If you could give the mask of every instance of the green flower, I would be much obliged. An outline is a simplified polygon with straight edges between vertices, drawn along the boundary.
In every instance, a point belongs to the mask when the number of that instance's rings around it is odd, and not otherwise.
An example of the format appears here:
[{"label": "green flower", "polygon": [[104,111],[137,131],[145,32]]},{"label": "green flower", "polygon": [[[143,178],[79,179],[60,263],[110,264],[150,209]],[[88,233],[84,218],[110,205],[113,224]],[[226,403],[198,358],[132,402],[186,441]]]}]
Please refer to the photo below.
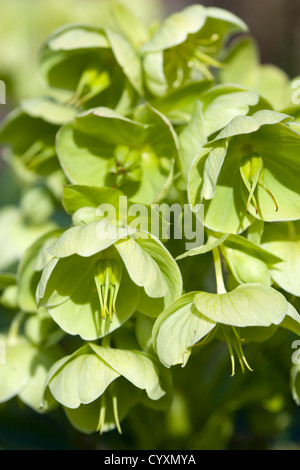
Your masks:
[{"label": "green flower", "polygon": [[87,25],[76,24],[63,26],[52,33],[43,44],[39,54],[39,66],[42,75],[50,86],[72,92],[68,102],[78,107],[90,107],[109,104],[114,109],[121,100],[123,92],[130,98],[130,87],[142,94],[141,65],[140,58],[128,39],[114,30]]},{"label": "green flower", "polygon": [[260,284],[255,283],[238,286],[234,291],[215,294],[203,292],[194,292],[186,294],[178,299],[163,312],[157,319],[153,329],[153,344],[160,360],[167,368],[177,364],[186,365],[192,350],[196,345],[200,346],[215,337],[227,342],[230,354],[232,367],[232,376],[235,372],[235,353],[238,357],[242,370],[251,369],[245,357],[242,345],[249,333],[254,328],[256,332],[256,340],[267,331],[272,325],[281,326],[299,334],[300,330],[300,317],[292,305],[288,303],[284,296],[271,287]]},{"label": "green flower", "polygon": [[206,79],[213,80],[211,68],[222,66],[216,58],[227,36],[232,33],[247,30],[247,26],[233,14],[218,8],[206,8],[200,5],[191,5],[180,12],[169,16],[157,29],[151,39],[140,49],[144,56],[143,64],[147,89],[155,96],[163,96],[174,89],[182,87],[185,83],[198,82]]},{"label": "green flower", "polygon": [[170,186],[170,176],[180,171],[181,166],[176,135],[171,125],[167,119],[149,105],[145,104],[136,108],[132,119],[127,118],[107,108],[97,108],[78,114],[74,121],[67,124],[59,132],[57,142],[57,150],[59,159],[66,175],[72,183],[95,186],[113,187],[119,189],[134,201],[149,204],[166,188]]},{"label": "green flower", "polygon": [[136,231],[123,227],[117,228],[104,219],[79,226],[75,226],[63,233],[55,244],[49,250],[53,257],[44,268],[37,290],[36,298],[38,306],[47,307],[51,315],[64,331],[72,335],[79,335],[86,340],[94,340],[106,335],[120,326],[137,310],[148,315],[155,317],[181,293],[182,283],[180,272],[176,263],[164,246],[155,238],[146,232],[143,236],[133,236]]},{"label": "green flower", "polygon": [[62,405],[73,426],[82,432],[89,433],[97,431],[102,433],[115,428],[121,433],[120,422],[134,405],[139,402],[157,409],[164,409],[170,405],[170,377],[161,366],[156,358],[140,351],[115,349],[89,343],[74,353],[59,360],[50,370],[45,385],[45,405],[50,394]]},{"label": "green flower", "polygon": [[271,222],[276,221],[297,220],[300,216],[300,200],[298,178],[300,166],[298,155],[300,144],[299,134],[291,129],[285,122],[293,119],[288,116],[272,111],[258,111],[252,116],[236,117],[223,129],[213,141],[205,145],[209,150],[203,149],[195,159],[191,168],[189,176],[189,196],[192,206],[202,201],[204,205],[205,214],[204,223],[210,230],[229,233],[241,233],[257,219]]}]

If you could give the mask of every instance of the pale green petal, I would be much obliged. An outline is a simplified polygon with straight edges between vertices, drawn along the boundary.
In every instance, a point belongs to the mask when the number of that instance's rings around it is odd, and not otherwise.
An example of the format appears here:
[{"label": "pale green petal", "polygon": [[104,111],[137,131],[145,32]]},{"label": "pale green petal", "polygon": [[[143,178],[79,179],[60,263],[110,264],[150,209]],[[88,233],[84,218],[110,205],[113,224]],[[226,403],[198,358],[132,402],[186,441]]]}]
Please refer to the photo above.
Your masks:
[{"label": "pale green petal", "polygon": [[67,300],[79,287],[85,278],[93,269],[89,259],[81,258],[76,255],[63,259],[53,258],[44,269],[39,283],[37,288],[36,297],[37,305],[41,307],[45,306],[49,307],[61,304]]},{"label": "pale green petal", "polygon": [[204,25],[206,20],[206,9],[200,5],[194,5],[184,9],[180,12],[169,16],[157,31],[152,39],[143,46],[141,50],[144,52],[157,52],[174,46],[180,44],[186,40],[189,34],[197,33]]},{"label": "pale green petal", "polygon": [[143,96],[143,77],[142,64],[140,56],[127,39],[123,36],[111,30],[107,30],[106,33],[111,47],[118,62],[132,85],[139,94]]},{"label": "pale green petal", "polygon": [[[105,399],[106,405],[105,422],[103,428],[103,432],[113,431],[116,427],[116,425],[112,402],[112,398],[110,395],[110,388],[112,387],[117,390],[117,396],[118,418],[120,423],[126,416],[130,410],[138,401],[141,394],[141,390],[136,389],[132,384],[119,377],[117,382],[113,382],[111,386],[105,391],[106,395]],[[91,403],[86,405],[81,404],[78,408],[74,409],[64,408],[67,417],[75,429],[86,434],[92,434],[98,430],[100,410],[101,408],[101,397]]]},{"label": "pale green petal", "polygon": [[253,116],[238,116],[233,119],[216,137],[213,142],[217,142],[218,140],[227,139],[234,136],[244,134],[249,134],[257,131],[261,126],[277,124],[279,123],[288,121],[293,119],[290,116],[277,112],[269,110],[257,111]]},{"label": "pale green petal", "polygon": [[148,253],[151,257],[158,265],[163,276],[165,283],[167,286],[167,291],[163,299],[153,300],[142,294],[140,300],[138,310],[155,318],[160,313],[171,303],[175,300],[182,294],[183,282],[180,270],[177,264],[171,255],[161,242],[154,237],[150,235],[146,238],[137,239],[137,243],[139,243],[144,252]]},{"label": "pale green petal", "polygon": [[225,246],[221,247],[221,252],[225,259],[228,266],[235,279],[239,284],[252,283],[259,283],[271,286],[271,278],[268,267],[263,261],[253,256],[249,256],[249,255],[238,250],[234,250]]},{"label": "pale green petal", "polygon": [[74,214],[78,210],[85,207],[91,207],[96,209],[102,204],[110,203],[116,207],[118,207],[120,197],[124,196],[122,192],[114,188],[104,188],[95,186],[79,185],[64,185],[63,200],[63,204],[66,211],[70,214]]},{"label": "pale green petal", "polygon": [[222,294],[213,294],[201,292],[195,296],[194,301],[196,308],[204,315],[208,318],[216,322],[239,327],[254,326],[269,326],[273,324],[277,325],[281,323],[287,312],[288,304],[284,296],[274,289],[270,287],[260,284],[245,284],[228,293]]},{"label": "pale green petal", "polygon": [[157,354],[160,360],[167,368],[177,364],[182,364],[183,368],[185,366],[191,353],[191,349],[194,344],[198,342],[210,332],[217,324],[210,320],[197,311],[193,303],[195,293],[189,293],[178,299],[172,304],[159,316],[154,325],[153,330],[153,343]]},{"label": "pale green petal", "polygon": [[182,158],[183,168],[183,176],[185,181],[187,180],[190,168],[193,161],[195,157],[199,153],[199,149],[207,142],[207,136],[206,125],[204,117],[203,109],[203,105],[201,101],[196,101],[194,111],[190,121],[183,129],[179,136],[179,144]]},{"label": "pale green petal", "polygon": [[271,252],[282,258],[283,262],[274,266],[271,270],[272,279],[284,290],[296,296],[300,296],[300,238],[299,231],[295,228],[299,225],[298,221],[296,226],[292,221],[287,224],[283,223],[275,226],[267,224],[262,241],[262,246]]},{"label": "pale green petal", "polygon": [[76,113],[76,109],[69,106],[64,105],[53,100],[48,98],[40,97],[38,98],[32,98],[32,99],[23,101],[20,106],[22,110],[30,116],[41,119],[54,125],[60,126],[73,119]]},{"label": "pale green petal", "polygon": [[219,246],[223,243],[225,242],[229,235],[230,234],[225,234],[218,238],[208,238],[207,242],[203,245],[200,247],[194,248],[181,255],[176,258],[178,260],[183,259],[190,256],[195,256],[203,254],[210,252],[215,248]]},{"label": "pale green petal", "polygon": [[101,359],[107,363],[112,368],[138,388],[145,390],[150,399],[157,400],[165,395],[165,390],[162,389],[157,367],[155,363],[155,359],[142,352],[136,351],[129,351],[117,349],[105,348],[92,344],[90,346]]},{"label": "pale green petal", "polygon": [[131,238],[123,241],[118,241],[115,246],[119,253],[133,282],[140,287],[144,287],[146,294],[151,297],[158,298],[165,296],[167,293],[168,287],[159,266],[153,258],[133,239]]},{"label": "pale green petal", "polygon": [[247,115],[249,111],[250,107],[257,105],[259,101],[259,95],[255,92],[246,88],[240,87],[234,85],[227,84],[225,85],[218,85],[205,92],[201,98],[203,105],[203,111],[205,118],[206,132],[208,136],[224,128],[231,120],[237,116]]},{"label": "pale green petal", "polygon": [[116,227],[112,225],[105,219],[99,222],[95,221],[83,226],[79,226],[73,227],[64,232],[57,242],[49,248],[50,253],[55,257],[64,258],[68,257],[74,254],[87,258],[106,249],[111,246],[119,240],[125,238],[136,231],[130,228]]},{"label": "pale green petal", "polygon": [[45,265],[49,262],[52,257],[46,248],[53,244],[62,232],[63,231],[57,231],[49,232],[48,234],[41,238],[26,251],[18,268],[18,276],[17,280],[18,288],[18,302],[22,311],[30,313],[34,312],[36,309],[35,292],[41,276],[41,272]]},{"label": "pale green petal", "polygon": [[60,403],[68,408],[74,409],[79,407],[82,404],[86,404],[91,403],[104,393],[109,384],[121,375],[111,367],[96,354],[91,354],[88,347],[82,349],[63,359],[56,364],[50,369],[46,383],[55,399]]}]

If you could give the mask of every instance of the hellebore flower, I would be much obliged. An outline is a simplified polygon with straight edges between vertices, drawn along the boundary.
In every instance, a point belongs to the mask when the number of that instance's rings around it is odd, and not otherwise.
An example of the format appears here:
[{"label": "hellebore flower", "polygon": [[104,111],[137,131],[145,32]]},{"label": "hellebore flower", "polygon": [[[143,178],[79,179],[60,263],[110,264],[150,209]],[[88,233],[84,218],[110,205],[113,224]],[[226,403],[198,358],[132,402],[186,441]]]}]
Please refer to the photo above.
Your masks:
[{"label": "hellebore flower", "polygon": [[139,402],[157,409],[164,409],[170,405],[170,380],[169,375],[156,358],[140,351],[116,349],[89,343],[71,355],[60,359],[50,370],[46,381],[44,403],[46,404],[50,394],[62,405],[67,416],[73,425],[82,432],[89,433],[97,431],[101,433],[116,428],[121,433],[120,421],[126,416],[132,406]]},{"label": "hellebore flower", "polygon": [[57,145],[58,156],[65,173],[72,183],[102,187],[101,186],[118,188],[132,200],[141,203],[151,204],[169,182],[170,176],[179,172],[181,167],[176,134],[168,120],[149,105],[145,104],[137,107],[131,120],[107,108],[95,108],[78,114],[75,120],[62,127],[58,134]]},{"label": "hellebore flower", "polygon": [[232,33],[247,30],[247,26],[236,16],[219,8],[206,8],[200,5],[192,5],[170,16],[158,27],[153,36],[140,50],[144,55],[143,64],[147,89],[155,96],[163,96],[173,89],[179,88],[187,83],[208,79],[213,81],[213,76],[211,72],[211,67],[221,67],[220,63],[216,58],[227,36]]},{"label": "hellebore flower", "polygon": [[182,280],[178,266],[161,242],[148,233],[141,233],[135,235],[136,231],[129,228],[112,226],[107,220],[89,222],[82,226],[75,226],[66,231],[49,250],[53,257],[44,268],[36,293],[37,305],[46,307],[53,318],[63,330],[72,335],[79,335],[86,340],[94,340],[106,335],[117,328],[137,310],[150,316],[155,317],[182,292]]},{"label": "hellebore flower", "polygon": [[71,91],[72,95],[68,102],[76,107],[90,107],[109,104],[113,109],[121,99],[123,92],[128,88],[128,84],[142,94],[141,63],[140,58],[129,41],[122,35],[109,29],[77,24],[64,26],[53,32],[46,40],[39,53],[39,64],[42,75],[49,85],[53,87]]},{"label": "hellebore flower", "polygon": [[199,343],[199,345],[204,344],[214,336],[226,341],[230,353],[232,368],[232,376],[235,372],[235,364],[234,351],[237,356],[243,371],[247,368],[251,369],[245,357],[242,347],[244,332],[247,336],[248,327],[269,327],[273,325],[279,325],[299,334],[300,317],[292,305],[287,301],[283,295],[271,287],[260,284],[255,283],[240,285],[232,291],[215,294],[203,292],[194,292],[186,294],[178,299],[163,312],[157,319],[153,329],[153,344],[160,360],[167,368],[177,364],[185,366],[190,356],[192,348]]},{"label": "hellebore flower", "polygon": [[257,219],[269,222],[295,220],[300,218],[300,199],[298,175],[300,168],[299,150],[300,146],[300,136],[285,123],[293,118],[283,114],[268,110],[256,112],[253,116],[239,116],[233,119],[217,136],[214,140],[205,145],[209,150],[203,149],[195,159],[192,165],[189,176],[189,199],[193,206],[200,202],[204,202],[204,225],[215,232],[241,233]]}]

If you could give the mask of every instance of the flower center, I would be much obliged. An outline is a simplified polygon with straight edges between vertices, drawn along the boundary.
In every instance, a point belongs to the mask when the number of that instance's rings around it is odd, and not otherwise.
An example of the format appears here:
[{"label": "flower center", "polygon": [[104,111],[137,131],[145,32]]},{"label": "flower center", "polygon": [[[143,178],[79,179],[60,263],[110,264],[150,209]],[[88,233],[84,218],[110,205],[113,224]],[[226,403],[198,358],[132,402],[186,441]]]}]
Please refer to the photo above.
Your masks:
[{"label": "flower center", "polygon": [[108,316],[111,322],[113,318],[113,314],[117,314],[116,306],[116,302],[119,289],[122,277],[122,268],[119,262],[114,259],[100,259],[96,264],[94,270],[94,278],[99,298],[101,311],[101,316],[104,320]]},{"label": "flower center", "polygon": [[109,173],[112,178],[112,186],[117,187],[121,186],[127,182],[136,182],[140,180],[141,176],[141,155],[140,151],[134,149],[132,150],[125,146],[119,146],[115,149],[113,158],[109,162]]},{"label": "flower center", "polygon": [[276,200],[274,196],[270,190],[265,186],[264,181],[264,174],[263,159],[257,153],[253,153],[253,154],[243,157],[241,162],[240,169],[240,173],[244,183],[249,193],[246,209],[248,214],[251,202],[254,206],[257,215],[259,210],[257,202],[255,196],[255,191],[258,185],[270,196],[273,201],[275,205],[276,213],[279,208]]},{"label": "flower center", "polygon": [[66,102],[66,104],[73,105],[78,108],[88,101],[96,96],[109,87],[111,83],[109,75],[107,71],[101,71],[97,63],[90,63],[83,72],[81,76],[75,93],[71,99]]}]

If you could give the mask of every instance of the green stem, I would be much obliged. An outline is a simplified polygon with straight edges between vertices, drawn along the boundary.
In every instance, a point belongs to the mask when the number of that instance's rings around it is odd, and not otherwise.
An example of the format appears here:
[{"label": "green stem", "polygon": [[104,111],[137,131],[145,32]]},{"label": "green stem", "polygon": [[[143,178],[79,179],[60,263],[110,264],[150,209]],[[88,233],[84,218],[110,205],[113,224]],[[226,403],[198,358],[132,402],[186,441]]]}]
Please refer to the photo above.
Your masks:
[{"label": "green stem", "polygon": [[217,294],[222,294],[227,293],[225,286],[223,277],[222,266],[219,249],[218,247],[217,247],[213,249],[213,254],[215,271],[217,290]]}]

